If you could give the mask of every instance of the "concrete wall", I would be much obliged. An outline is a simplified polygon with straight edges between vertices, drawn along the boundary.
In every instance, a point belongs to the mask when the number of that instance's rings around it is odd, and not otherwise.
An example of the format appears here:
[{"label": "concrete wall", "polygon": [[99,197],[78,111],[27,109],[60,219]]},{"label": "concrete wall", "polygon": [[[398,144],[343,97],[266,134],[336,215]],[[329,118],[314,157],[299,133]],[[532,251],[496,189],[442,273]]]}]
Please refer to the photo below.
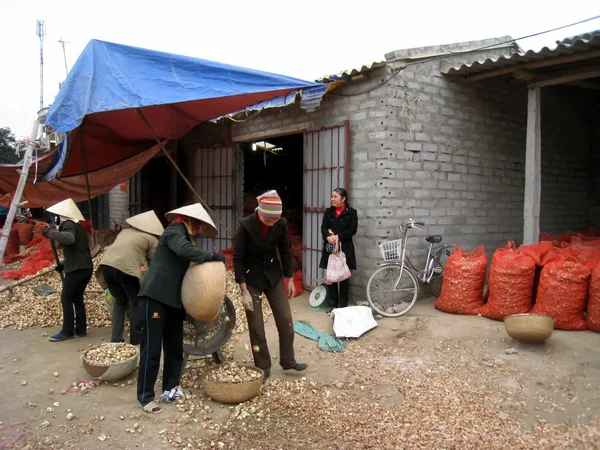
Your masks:
[{"label": "concrete wall", "polygon": [[[410,239],[411,255],[421,265],[426,251],[426,234],[443,234],[445,242],[458,244],[468,249],[483,243],[490,252],[510,239],[520,240],[522,233],[526,115],[526,89],[512,85],[486,84],[464,84],[442,77],[440,70],[446,65],[458,62],[439,60],[425,64],[411,65],[396,73],[393,65],[366,73],[361,81],[354,81],[327,96],[317,111],[308,114],[297,106],[264,111],[256,118],[241,124],[206,124],[199,127],[184,140],[184,146],[188,151],[225,142],[240,136],[267,137],[300,123],[315,128],[350,121],[351,168],[349,189],[351,201],[359,214],[359,229],[355,241],[359,258],[357,271],[351,280],[354,297],[362,297],[366,283],[380,257],[377,244],[386,239],[396,238],[396,226],[409,217],[426,221],[427,228]],[[392,60],[407,55],[396,52],[387,56]],[[455,50],[459,47],[448,46],[439,50]],[[480,59],[483,55],[471,55],[472,59]],[[392,81],[377,87],[391,77]]]},{"label": "concrete wall", "polygon": [[109,193],[110,204],[109,209],[109,213],[111,221],[111,227],[114,226],[113,220],[120,225],[126,226],[125,220],[130,216],[129,205],[129,190],[125,191],[121,191],[120,186],[115,186]]}]

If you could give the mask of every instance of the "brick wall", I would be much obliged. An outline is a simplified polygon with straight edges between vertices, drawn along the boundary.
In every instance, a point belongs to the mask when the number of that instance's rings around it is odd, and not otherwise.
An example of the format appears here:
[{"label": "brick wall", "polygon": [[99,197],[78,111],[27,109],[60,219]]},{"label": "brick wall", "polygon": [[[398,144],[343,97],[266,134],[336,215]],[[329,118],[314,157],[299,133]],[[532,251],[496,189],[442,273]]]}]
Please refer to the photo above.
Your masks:
[{"label": "brick wall", "polygon": [[[245,136],[268,137],[283,127],[304,123],[314,128],[350,121],[350,201],[359,213],[359,229],[355,239],[359,267],[351,281],[351,294],[357,298],[364,298],[364,288],[380,257],[377,244],[383,240],[395,238],[397,226],[410,217],[424,221],[427,225],[424,231],[414,233],[409,241],[410,255],[419,266],[423,263],[426,252],[426,234],[442,234],[446,243],[455,243],[466,249],[483,244],[490,255],[509,240],[522,241],[527,94],[525,86],[498,82],[468,83],[441,75],[441,71],[448,66],[511,52],[509,48],[412,65],[407,59],[421,55],[466,49],[467,44],[452,45],[393,52],[385,56],[394,63],[364,74],[362,79],[343,86],[325,97],[320,108],[312,113],[306,113],[296,105],[281,109],[264,111],[256,118],[244,123],[202,125],[185,139],[185,148],[192,149],[227,142],[228,137]],[[585,225],[584,217],[589,205],[586,183],[591,183],[583,171],[584,141],[577,141],[578,152],[565,156],[573,141],[568,136],[557,139],[558,128],[569,128],[574,133],[581,134],[577,105],[573,104],[573,115],[553,131],[545,125],[562,118],[557,104],[563,97],[554,97],[544,89],[542,106],[545,134],[544,145],[542,222],[544,226],[560,227]],[[572,224],[566,213],[558,214],[571,197],[581,190],[586,201],[569,205],[569,216],[578,217]],[[566,162],[567,172],[556,173],[555,160]],[[567,196],[562,188],[564,181],[573,183]],[[469,45],[475,47],[492,43],[483,41]],[[238,174],[243,173],[242,166],[238,165]],[[597,203],[600,212],[600,194]]]},{"label": "brick wall", "polygon": [[129,194],[128,190],[123,192],[118,185],[109,192],[109,213],[111,221],[111,227],[114,226],[114,221],[126,228],[125,218],[126,219],[130,216],[129,209]]}]

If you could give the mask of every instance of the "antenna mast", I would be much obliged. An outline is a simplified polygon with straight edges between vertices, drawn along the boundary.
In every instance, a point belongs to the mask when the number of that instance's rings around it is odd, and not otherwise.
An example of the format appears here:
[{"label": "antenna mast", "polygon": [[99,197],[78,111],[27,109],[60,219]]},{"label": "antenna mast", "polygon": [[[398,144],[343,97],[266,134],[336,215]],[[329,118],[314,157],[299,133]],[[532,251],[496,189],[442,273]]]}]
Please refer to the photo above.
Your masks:
[{"label": "antenna mast", "polygon": [[61,44],[63,52],[63,55],[66,73],[68,77],[68,69],[66,56],[65,45],[69,43],[65,41],[61,38],[61,39],[57,41]]},{"label": "antenna mast", "polygon": [[36,34],[40,41],[40,110],[44,108],[43,91],[43,42],[46,35],[45,22],[44,20],[37,20],[37,27]]}]

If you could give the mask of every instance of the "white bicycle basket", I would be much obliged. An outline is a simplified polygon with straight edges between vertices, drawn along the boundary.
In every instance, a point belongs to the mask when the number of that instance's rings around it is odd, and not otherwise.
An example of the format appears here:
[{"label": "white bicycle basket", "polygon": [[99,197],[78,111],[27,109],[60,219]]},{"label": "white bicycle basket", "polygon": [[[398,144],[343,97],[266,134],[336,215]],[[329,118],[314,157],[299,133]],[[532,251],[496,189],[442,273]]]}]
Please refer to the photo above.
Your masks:
[{"label": "white bicycle basket", "polygon": [[380,252],[384,261],[394,261],[400,259],[401,252],[402,240],[398,239],[399,240],[386,241],[379,245]]}]

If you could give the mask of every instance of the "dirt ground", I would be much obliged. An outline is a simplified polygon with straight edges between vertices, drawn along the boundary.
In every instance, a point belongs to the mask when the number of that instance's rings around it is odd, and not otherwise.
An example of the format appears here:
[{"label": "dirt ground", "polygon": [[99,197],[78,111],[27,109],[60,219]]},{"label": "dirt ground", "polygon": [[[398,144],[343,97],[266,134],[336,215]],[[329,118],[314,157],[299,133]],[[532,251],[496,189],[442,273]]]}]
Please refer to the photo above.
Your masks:
[{"label": "dirt ground", "polygon": [[[340,354],[321,352],[315,343],[296,334],[297,361],[310,364],[304,373],[291,373],[280,370],[277,359],[273,361],[272,380],[263,389],[265,416],[255,422],[235,420],[242,409],[224,406],[203,397],[201,388],[194,389],[192,380],[183,387],[198,403],[200,411],[188,405],[164,405],[164,414],[146,415],[135,401],[136,373],[116,384],[104,384],[89,389],[85,393],[59,393],[74,381],[90,379],[80,363],[80,352],[109,339],[109,328],[91,329],[87,337],[53,344],[46,338],[58,330],[56,328],[0,329],[0,386],[2,386],[2,408],[0,409],[0,448],[117,449],[151,448],[287,448],[353,449],[354,448],[507,448],[508,441],[493,441],[517,426],[524,434],[542,426],[587,424],[600,414],[600,333],[556,331],[545,345],[523,345],[507,337],[502,323],[480,317],[454,316],[433,309],[433,299],[421,299],[407,317],[379,320],[379,326],[358,340],[348,341],[346,352]],[[332,319],[326,313],[308,308],[308,294],[292,300],[295,320],[307,320],[321,332],[332,332]],[[283,408],[300,407],[283,395],[279,400],[270,398],[297,387],[312,398],[305,408],[315,408],[294,423],[292,414]],[[466,420],[470,413],[487,414],[480,420],[486,424],[477,434],[488,432],[489,440],[473,440],[460,420]],[[227,352],[239,361],[250,361],[247,333],[233,337]],[[327,409],[332,412],[331,393],[346,402],[343,413],[334,416],[330,427],[318,421]],[[600,448],[595,438],[547,445],[545,448]],[[276,331],[272,318],[266,322],[269,347],[272,355],[278,355]],[[447,386],[426,388],[437,374],[446,372]],[[355,426],[335,424],[336,417],[361,416]],[[412,418],[419,417],[420,433],[404,431]],[[448,437],[460,429],[465,436],[464,446]],[[385,428],[383,416],[399,421],[393,428]],[[591,426],[593,436],[599,437],[597,423]],[[455,396],[458,391],[467,396],[470,403]],[[476,418],[471,419],[474,427],[483,427]],[[527,442],[544,442],[538,436]],[[532,443],[518,448],[536,448]],[[435,433],[440,444],[432,444]],[[310,425],[312,416],[319,427]],[[458,379],[464,386],[452,386]],[[70,411],[74,419],[65,418]]]}]

